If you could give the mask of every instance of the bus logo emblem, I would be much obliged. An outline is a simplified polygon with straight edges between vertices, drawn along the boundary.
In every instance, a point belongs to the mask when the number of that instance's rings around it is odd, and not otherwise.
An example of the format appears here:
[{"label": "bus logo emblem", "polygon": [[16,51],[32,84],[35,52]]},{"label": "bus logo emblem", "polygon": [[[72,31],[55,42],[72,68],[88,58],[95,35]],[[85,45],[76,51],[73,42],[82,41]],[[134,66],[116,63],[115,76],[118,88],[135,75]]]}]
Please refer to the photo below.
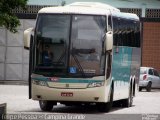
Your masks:
[{"label": "bus logo emblem", "polygon": [[66,84],[66,88],[69,88],[69,84]]}]

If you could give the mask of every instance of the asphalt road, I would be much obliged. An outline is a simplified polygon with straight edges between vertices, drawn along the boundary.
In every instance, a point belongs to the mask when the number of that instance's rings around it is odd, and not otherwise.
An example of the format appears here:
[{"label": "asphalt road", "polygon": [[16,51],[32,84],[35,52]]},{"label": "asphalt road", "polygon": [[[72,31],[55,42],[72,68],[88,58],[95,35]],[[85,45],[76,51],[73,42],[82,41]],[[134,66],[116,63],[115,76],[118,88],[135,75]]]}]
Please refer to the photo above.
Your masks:
[{"label": "asphalt road", "polygon": [[[138,92],[137,90],[136,96],[134,99],[133,106],[129,108],[115,107],[113,107],[111,111],[108,113],[101,113],[97,110],[95,106],[91,106],[83,107],[85,106],[77,107],[67,107],[63,105],[60,104],[55,107],[54,107],[53,111],[49,112],[43,112],[40,110],[38,102],[28,99],[28,86],[24,86],[20,85],[21,86],[15,85],[0,85],[0,104],[3,103],[7,103],[7,111],[8,115],[11,114],[25,114],[29,115],[31,114],[35,114],[39,117],[44,120],[45,119],[64,120],[68,119],[71,120],[77,120],[75,119],[82,120],[91,120],[89,119],[96,120],[125,120],[151,120],[152,118],[155,120],[160,120],[160,90],[158,89],[154,89],[150,92],[145,92],[147,91]],[[48,115],[50,116],[45,116]]]}]

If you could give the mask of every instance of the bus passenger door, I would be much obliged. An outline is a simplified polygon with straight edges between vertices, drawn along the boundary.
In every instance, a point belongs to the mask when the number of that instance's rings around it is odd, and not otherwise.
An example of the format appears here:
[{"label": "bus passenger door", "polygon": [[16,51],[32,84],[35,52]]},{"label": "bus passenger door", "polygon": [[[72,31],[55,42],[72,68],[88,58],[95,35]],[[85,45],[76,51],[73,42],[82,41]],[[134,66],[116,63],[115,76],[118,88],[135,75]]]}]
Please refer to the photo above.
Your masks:
[{"label": "bus passenger door", "polygon": [[30,44],[31,48],[30,46],[29,53],[29,72],[28,77],[29,91],[29,99],[33,98],[32,97],[32,93],[31,95],[32,91],[31,93],[32,86],[31,88],[32,85],[31,80],[32,82],[31,78],[32,70],[33,64],[32,66],[32,62],[33,48],[33,37],[31,34]]},{"label": "bus passenger door", "polygon": [[24,43],[24,48],[28,50],[29,50],[29,73],[28,77],[29,89],[29,99],[33,98],[32,97],[31,92],[31,78],[32,64],[32,56],[33,50],[32,52],[33,48],[32,50],[33,46],[32,43],[33,45],[33,33],[32,33],[34,29],[32,28],[30,28],[24,31],[24,39],[23,37]]}]

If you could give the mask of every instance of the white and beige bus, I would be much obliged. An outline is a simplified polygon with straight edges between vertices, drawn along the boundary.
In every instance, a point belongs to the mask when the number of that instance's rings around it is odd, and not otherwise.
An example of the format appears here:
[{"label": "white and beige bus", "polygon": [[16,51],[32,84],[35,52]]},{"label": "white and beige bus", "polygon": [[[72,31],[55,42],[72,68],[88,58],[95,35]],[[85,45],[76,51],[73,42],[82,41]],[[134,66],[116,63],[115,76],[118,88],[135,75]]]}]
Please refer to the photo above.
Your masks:
[{"label": "white and beige bus", "polygon": [[139,76],[139,70],[141,58],[140,37],[140,23],[138,15],[128,13],[120,12],[120,10],[109,5],[91,2],[77,2],[70,5],[44,8],[39,11],[37,17],[35,29],[30,28],[24,32],[24,43],[25,48],[29,48],[30,52],[29,77],[29,98],[35,100],[39,101],[40,108],[44,111],[49,111],[53,109],[53,106],[57,105],[57,102],[66,105],[76,105],[95,104],[99,110],[105,112],[109,111],[112,106],[113,101],[120,101],[124,106],[128,107],[132,106],[133,98],[135,91],[136,82]]}]

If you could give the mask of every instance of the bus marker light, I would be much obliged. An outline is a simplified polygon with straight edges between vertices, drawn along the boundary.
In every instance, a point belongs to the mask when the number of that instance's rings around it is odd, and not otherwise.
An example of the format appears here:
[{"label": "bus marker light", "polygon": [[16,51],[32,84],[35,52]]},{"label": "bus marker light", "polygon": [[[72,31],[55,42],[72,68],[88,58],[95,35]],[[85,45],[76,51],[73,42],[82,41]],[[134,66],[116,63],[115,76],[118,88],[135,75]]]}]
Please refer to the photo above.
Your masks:
[{"label": "bus marker light", "polygon": [[60,79],[56,77],[52,77],[48,79],[51,81],[56,82]]}]

